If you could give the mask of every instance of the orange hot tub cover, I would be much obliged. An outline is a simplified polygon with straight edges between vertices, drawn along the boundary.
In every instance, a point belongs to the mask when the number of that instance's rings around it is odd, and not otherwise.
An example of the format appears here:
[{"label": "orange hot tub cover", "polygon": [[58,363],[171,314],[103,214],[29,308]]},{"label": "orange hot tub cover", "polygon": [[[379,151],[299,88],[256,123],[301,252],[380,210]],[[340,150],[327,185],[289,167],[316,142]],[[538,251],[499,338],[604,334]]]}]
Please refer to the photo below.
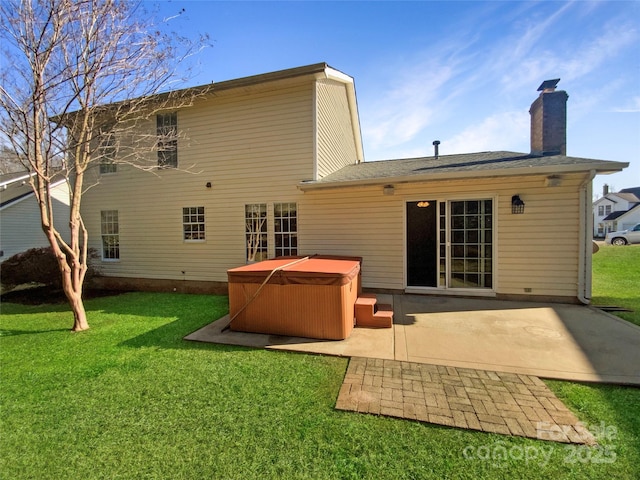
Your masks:
[{"label": "orange hot tub cover", "polygon": [[[344,339],[350,335],[354,324],[354,305],[360,289],[360,271],[361,259],[356,257],[288,257],[265,261],[228,270],[230,314],[231,319],[230,328],[237,331],[326,339]],[[267,283],[263,284],[271,274]]]}]

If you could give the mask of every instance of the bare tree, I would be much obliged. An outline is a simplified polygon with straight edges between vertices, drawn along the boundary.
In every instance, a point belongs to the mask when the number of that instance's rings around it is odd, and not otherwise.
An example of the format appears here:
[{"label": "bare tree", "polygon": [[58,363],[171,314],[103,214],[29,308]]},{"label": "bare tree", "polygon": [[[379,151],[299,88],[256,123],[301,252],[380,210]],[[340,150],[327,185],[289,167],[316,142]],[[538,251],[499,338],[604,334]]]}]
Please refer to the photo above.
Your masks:
[{"label": "bare tree", "polygon": [[[90,185],[85,185],[85,172],[95,164],[118,161],[148,169],[152,167],[143,160],[147,152],[158,147],[157,135],[145,134],[140,125],[158,112],[190,103],[197,96],[205,93],[205,89],[186,89],[160,94],[174,85],[177,78],[175,67],[201,47],[202,43],[187,43],[175,35],[163,33],[162,25],[153,24],[152,16],[142,14],[142,6],[123,0],[1,0],[0,5],[0,32],[5,58],[0,71],[0,142],[12,146],[17,158],[33,175],[32,186],[39,206],[41,226],[53,249],[61,272],[63,289],[73,312],[73,331],[89,329],[82,297],[88,258],[88,236],[81,214],[82,195]],[[70,193],[69,242],[54,228],[51,192],[51,183],[66,175]],[[54,166],[62,161],[66,164],[61,171]]]}]

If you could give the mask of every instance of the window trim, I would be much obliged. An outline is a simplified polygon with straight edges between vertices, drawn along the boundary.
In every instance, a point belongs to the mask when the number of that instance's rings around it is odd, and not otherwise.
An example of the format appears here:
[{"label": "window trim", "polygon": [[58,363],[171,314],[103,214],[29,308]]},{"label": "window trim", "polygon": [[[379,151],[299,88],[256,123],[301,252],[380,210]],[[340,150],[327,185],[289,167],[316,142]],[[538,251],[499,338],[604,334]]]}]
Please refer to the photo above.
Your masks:
[{"label": "window trim", "polygon": [[[206,221],[205,206],[196,206],[194,207],[182,207],[182,238],[184,243],[206,243]],[[197,230],[195,234],[202,234],[202,238],[186,238],[188,230],[184,229],[188,226],[200,226],[201,225],[203,230]],[[197,219],[194,221],[185,221],[187,216],[191,220],[194,215]],[[202,216],[202,222],[197,218]],[[195,208],[195,212],[191,211]],[[194,234],[192,230],[190,234]]]},{"label": "window trim", "polygon": [[[297,202],[273,202],[274,242],[274,257],[276,258],[280,256],[298,256],[298,206]],[[289,214],[286,216],[280,215],[276,215],[276,209],[278,206],[282,209],[285,204]],[[278,246],[278,240],[279,236],[284,244],[284,238],[288,238],[289,242],[289,246]],[[289,229],[285,230],[282,227],[285,220],[288,220]],[[291,230],[291,221],[295,220],[295,230]],[[294,216],[291,215],[291,205],[294,209]],[[295,237],[295,246],[292,246],[292,241]],[[278,225],[280,225],[280,231],[278,231]]]},{"label": "window trim", "polygon": [[[178,116],[177,112],[168,112],[166,113],[160,113],[156,115],[156,133],[157,167],[161,169],[178,168],[179,159],[178,158]],[[167,162],[168,153],[171,153],[171,161]]]},{"label": "window trim", "polygon": [[99,166],[99,175],[112,175],[117,173],[116,150],[115,140],[113,132],[109,131],[102,134],[100,138],[100,144],[98,149],[100,157]]},{"label": "window trim", "polygon": [[[498,210],[499,196],[494,193],[478,192],[471,196],[451,196],[437,197],[433,198],[438,204],[445,203],[447,212],[446,220],[450,221],[449,212],[449,203],[459,201],[477,201],[492,200],[492,206],[492,284],[492,288],[482,287],[474,288],[439,286],[435,287],[417,286],[407,285],[408,262],[406,246],[407,240],[407,221],[406,208],[404,208],[403,245],[404,269],[403,275],[404,291],[409,294],[414,293],[419,294],[432,293],[442,295],[463,295],[477,297],[496,297],[499,280],[499,273],[497,269],[497,263],[498,239],[497,235],[498,227]],[[440,284],[440,226],[441,220],[438,206],[437,223],[438,254],[436,263],[438,270],[438,284]],[[424,200],[424,196],[416,197],[412,196],[404,199],[404,204]],[[446,250],[448,254],[451,246],[450,237],[450,228],[446,229]],[[450,254],[446,257],[447,265],[447,276],[449,271]]]},{"label": "window trim", "polygon": [[[258,203],[248,203],[244,204],[244,243],[245,259],[246,263],[255,262],[270,259],[269,244],[269,223],[270,211],[268,202],[262,202]],[[254,226],[259,227],[259,237],[258,244],[252,259],[250,253],[250,236],[254,235],[249,227],[250,223]],[[258,206],[258,225],[252,222],[256,222],[255,212],[250,212],[249,207],[254,209]]]},{"label": "window trim", "polygon": [[[100,210],[100,217],[101,241],[101,261],[111,263],[120,261],[120,231],[119,212],[116,208],[115,210]],[[112,247],[118,256],[114,257],[105,257],[105,237],[112,237],[116,239],[115,247]],[[108,225],[115,226],[116,233],[105,233],[105,226]],[[115,223],[113,219],[105,221],[105,214],[114,214],[115,211]]]}]

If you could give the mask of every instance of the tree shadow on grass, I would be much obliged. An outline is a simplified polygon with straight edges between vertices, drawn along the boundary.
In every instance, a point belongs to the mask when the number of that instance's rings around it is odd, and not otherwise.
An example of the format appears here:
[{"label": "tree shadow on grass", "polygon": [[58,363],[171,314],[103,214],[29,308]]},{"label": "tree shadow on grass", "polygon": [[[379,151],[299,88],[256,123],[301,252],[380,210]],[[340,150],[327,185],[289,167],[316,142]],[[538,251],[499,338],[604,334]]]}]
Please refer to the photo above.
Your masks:
[{"label": "tree shadow on grass", "polygon": [[[133,348],[153,347],[164,349],[209,349],[214,348],[220,351],[220,346],[195,343],[182,340],[185,336],[214,321],[225,316],[228,312],[228,302],[226,297],[211,295],[194,295],[177,293],[173,294],[169,293],[160,294],[148,293],[129,293],[115,298],[98,298],[87,303],[88,310],[97,311],[109,315],[116,315],[131,318],[136,322],[139,318],[144,322],[146,318],[155,323],[161,321],[161,325],[121,342],[121,346]],[[228,350],[239,350],[235,347],[229,347]],[[168,321],[162,323],[163,318]]]},{"label": "tree shadow on grass", "polygon": [[70,329],[66,329],[54,328],[55,329],[41,330],[18,330],[4,329],[0,329],[0,337],[4,337],[24,335],[41,334],[46,333],[59,332],[63,332],[70,331]]},{"label": "tree shadow on grass", "polygon": [[166,324],[120,343],[119,345],[131,348],[138,348],[153,347],[161,349],[177,349],[181,350],[188,349],[210,350],[223,351],[242,351],[251,350],[251,348],[247,347],[188,341],[184,340],[184,336],[216,320],[212,319],[204,322],[191,322],[187,319],[178,318],[177,320]]}]

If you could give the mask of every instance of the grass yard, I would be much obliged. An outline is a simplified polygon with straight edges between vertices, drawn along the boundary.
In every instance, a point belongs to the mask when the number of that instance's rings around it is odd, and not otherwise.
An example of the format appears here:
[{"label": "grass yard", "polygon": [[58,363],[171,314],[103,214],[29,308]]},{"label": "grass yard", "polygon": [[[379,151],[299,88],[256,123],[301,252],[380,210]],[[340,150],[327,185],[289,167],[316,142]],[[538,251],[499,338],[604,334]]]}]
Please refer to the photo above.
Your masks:
[{"label": "grass yard", "polygon": [[[172,294],[132,293],[86,301],[91,331],[70,334],[71,317],[65,305],[28,306],[3,303],[0,319],[0,479],[99,479],[302,478],[319,479],[522,478],[627,479],[640,478],[640,389],[608,386],[594,386],[555,381],[547,383],[588,426],[601,428],[599,448],[580,447],[462,430],[376,416],[337,411],[333,409],[347,364],[346,359],[183,342],[182,337],[228,312],[227,297]],[[637,311],[624,317],[639,323],[638,287],[640,248],[604,248],[594,257],[597,297],[594,302],[629,306]],[[620,271],[636,277],[622,289],[604,287],[600,277],[606,275],[609,283],[621,284]],[[608,263],[624,263],[624,269],[610,267]]]},{"label": "grass yard", "polygon": [[624,307],[634,311],[630,313],[620,311],[619,316],[640,326],[640,245],[631,245],[620,247],[603,245],[593,257],[593,305],[612,305]]}]

